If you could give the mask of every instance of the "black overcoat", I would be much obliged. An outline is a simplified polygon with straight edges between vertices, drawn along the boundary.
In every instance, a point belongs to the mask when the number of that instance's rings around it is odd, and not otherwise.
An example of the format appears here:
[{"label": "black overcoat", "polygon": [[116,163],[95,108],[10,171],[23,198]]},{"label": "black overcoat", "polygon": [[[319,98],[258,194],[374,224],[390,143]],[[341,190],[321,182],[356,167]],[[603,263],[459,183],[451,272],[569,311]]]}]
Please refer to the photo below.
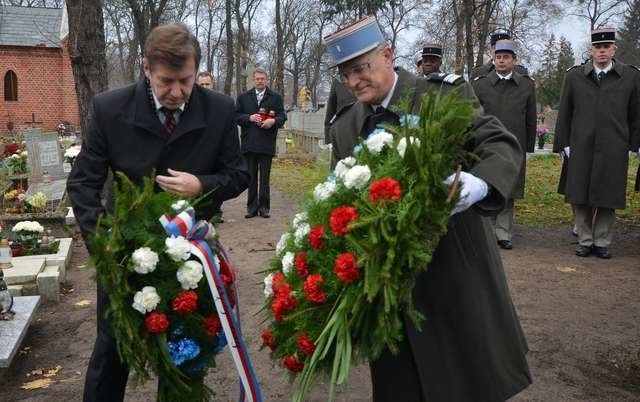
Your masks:
[{"label": "black overcoat", "polygon": [[592,61],[570,69],[565,75],[555,131],[556,150],[560,151],[566,147],[570,147],[569,163],[565,166],[566,182],[564,188],[565,201],[572,204],[615,209],[624,209],[626,204],[626,190],[628,170],[628,151],[637,151],[640,138],[640,72],[634,68],[615,60],[613,67],[600,83],[596,78]]},{"label": "black overcoat", "polygon": [[325,145],[331,142],[329,130],[334,118],[343,108],[352,104],[357,100],[354,95],[350,92],[342,82],[335,78],[332,81],[329,95],[326,102],[325,111],[324,128],[325,126]]},{"label": "black overcoat", "polygon": [[[522,154],[517,140],[494,116],[479,116],[474,121],[475,133],[467,148],[480,158],[467,171],[487,182],[492,189],[488,196],[468,210],[451,216],[447,233],[441,240],[426,273],[418,277],[413,292],[414,305],[427,316],[421,332],[417,331],[409,319],[404,319],[409,341],[402,347],[401,355],[410,355],[407,365],[414,365],[421,392],[421,396],[404,388],[393,361],[399,359],[387,356],[389,363],[377,368],[377,372],[384,380],[374,382],[374,393],[383,388],[377,402],[426,400],[436,402],[503,401],[528,386],[531,379],[526,359],[527,345],[508,288],[490,217],[503,209],[510,195],[521,165]],[[357,102],[336,119],[331,128],[334,161],[350,156],[367,116],[373,112],[370,106]],[[419,78],[398,68],[398,82],[389,106],[394,105],[409,91],[413,112],[419,110],[419,96],[429,90],[449,90],[458,85],[464,85],[464,97],[474,97],[471,87],[462,80],[427,78]]]},{"label": "black overcoat", "polygon": [[526,173],[526,163],[525,152],[534,152],[537,119],[535,89],[534,82],[529,77],[514,71],[510,80],[501,80],[494,69],[489,74],[476,77],[472,82],[473,89],[483,108],[485,113],[496,116],[510,132],[515,135],[521,146],[523,155],[520,173],[511,198],[524,198],[524,185]]},{"label": "black overcoat", "polygon": [[[267,87],[259,105],[258,105],[256,96],[255,87],[237,96],[236,109],[237,124],[241,127],[241,153],[251,152],[274,156],[276,149],[276,141],[278,128],[282,127],[287,119],[284,109],[282,97],[277,93]],[[267,113],[274,110],[276,123],[269,129],[264,129],[249,121],[249,116],[258,112],[260,108],[264,108]]]},{"label": "black overcoat", "polygon": [[[201,181],[204,193],[212,192],[197,208],[197,216],[201,219],[210,219],[213,213],[211,203],[237,197],[247,186],[249,177],[244,160],[240,154],[233,99],[220,93],[204,89],[196,85],[173,133],[169,136],[164,132],[156,111],[149,98],[145,81],[141,80],[136,83],[95,96],[92,102],[90,123],[83,134],[83,145],[67,180],[67,191],[79,225],[84,236],[94,231],[98,215],[105,210],[100,201],[100,194],[109,171],[121,171],[138,184],[155,169],[158,174],[166,175],[169,168],[194,174]],[[110,189],[107,199],[107,209],[112,209],[113,202]]]}]

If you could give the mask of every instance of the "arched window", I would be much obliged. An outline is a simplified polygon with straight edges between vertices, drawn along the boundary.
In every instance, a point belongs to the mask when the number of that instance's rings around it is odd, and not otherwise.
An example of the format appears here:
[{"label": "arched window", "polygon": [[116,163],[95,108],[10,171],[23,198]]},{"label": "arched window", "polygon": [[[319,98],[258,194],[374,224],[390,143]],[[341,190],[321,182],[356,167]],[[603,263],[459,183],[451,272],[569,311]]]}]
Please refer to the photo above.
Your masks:
[{"label": "arched window", "polygon": [[4,81],[4,101],[18,101],[18,84],[17,75],[11,69],[5,74]]}]

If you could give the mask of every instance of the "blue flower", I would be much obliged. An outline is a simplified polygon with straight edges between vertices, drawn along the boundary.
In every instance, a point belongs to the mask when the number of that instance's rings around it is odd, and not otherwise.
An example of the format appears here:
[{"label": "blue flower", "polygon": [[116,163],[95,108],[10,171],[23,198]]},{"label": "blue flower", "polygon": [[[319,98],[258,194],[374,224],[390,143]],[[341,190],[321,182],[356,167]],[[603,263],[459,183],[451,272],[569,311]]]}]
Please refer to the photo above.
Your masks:
[{"label": "blue flower", "polygon": [[188,338],[183,338],[175,342],[169,341],[168,344],[169,351],[174,365],[179,366],[186,361],[191,360],[198,356],[200,352],[200,348],[196,341]]},{"label": "blue flower", "polygon": [[172,334],[176,336],[179,336],[184,334],[184,325],[180,324],[178,325],[176,325],[173,329]]},{"label": "blue flower", "polygon": [[362,150],[362,146],[363,145],[359,144],[354,147],[352,152],[353,156],[357,156],[361,151]]},{"label": "blue flower", "polygon": [[216,335],[216,347],[215,347],[213,352],[216,354],[220,353],[228,343],[223,331],[219,331]]},{"label": "blue flower", "polygon": [[410,114],[406,114],[402,116],[401,116],[400,120],[401,126],[416,127],[418,127],[420,122],[420,117],[417,115]]}]

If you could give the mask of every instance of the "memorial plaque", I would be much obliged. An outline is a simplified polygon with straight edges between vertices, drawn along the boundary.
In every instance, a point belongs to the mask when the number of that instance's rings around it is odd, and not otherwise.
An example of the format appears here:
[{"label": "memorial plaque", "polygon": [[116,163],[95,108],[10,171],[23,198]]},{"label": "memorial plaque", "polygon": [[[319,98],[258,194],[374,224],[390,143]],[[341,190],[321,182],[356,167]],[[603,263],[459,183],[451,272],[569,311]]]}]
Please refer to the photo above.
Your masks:
[{"label": "memorial plaque", "polygon": [[[40,183],[67,178],[63,166],[63,157],[58,142],[58,136],[57,132],[44,133],[37,129],[30,129],[25,132],[25,138],[28,154],[28,160],[30,169],[29,176],[30,183]],[[49,175],[43,179],[43,174]]]}]

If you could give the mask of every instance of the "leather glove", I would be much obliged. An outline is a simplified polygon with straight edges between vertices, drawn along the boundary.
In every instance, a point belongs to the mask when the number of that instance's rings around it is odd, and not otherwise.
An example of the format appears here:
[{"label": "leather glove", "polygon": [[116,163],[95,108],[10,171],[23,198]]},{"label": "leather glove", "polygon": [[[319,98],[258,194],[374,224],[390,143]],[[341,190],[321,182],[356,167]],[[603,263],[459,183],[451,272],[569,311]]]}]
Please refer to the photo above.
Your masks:
[{"label": "leather glove", "polygon": [[[467,172],[461,172],[459,177],[461,188],[460,195],[455,207],[452,211],[451,215],[464,211],[487,196],[489,187],[485,181]],[[443,184],[447,186],[451,186],[455,178],[455,174],[452,174],[443,181]]]},{"label": "leather glove", "polygon": [[568,146],[566,147],[564,147],[563,151],[565,156],[568,158],[570,157],[570,147]]}]

